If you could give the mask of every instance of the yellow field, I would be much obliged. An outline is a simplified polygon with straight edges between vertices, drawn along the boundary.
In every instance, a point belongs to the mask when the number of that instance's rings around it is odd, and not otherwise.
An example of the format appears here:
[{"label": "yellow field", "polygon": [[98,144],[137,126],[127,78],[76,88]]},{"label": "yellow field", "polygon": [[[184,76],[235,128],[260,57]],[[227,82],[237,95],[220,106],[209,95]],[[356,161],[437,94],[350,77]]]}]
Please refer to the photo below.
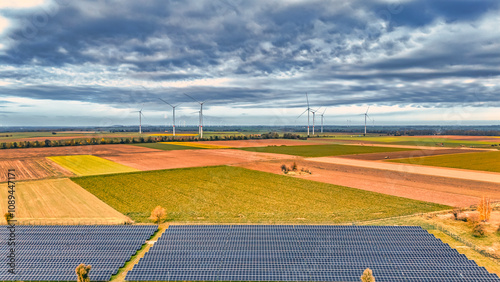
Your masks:
[{"label": "yellow field", "polygon": [[75,155],[71,156],[57,156],[49,157],[47,158],[55,162],[61,166],[80,176],[117,173],[138,171],[136,169],[101,158],[96,156],[88,155]]},{"label": "yellow field", "polygon": [[175,145],[191,147],[209,149],[226,149],[231,148],[233,147],[218,145],[202,144],[191,142],[161,142],[159,143],[166,144]]},{"label": "yellow field", "polygon": [[[123,223],[128,218],[103,202],[95,196],[67,178],[56,179],[20,182],[16,183],[15,195],[16,201],[15,207],[16,211],[16,219],[22,224],[34,223],[40,224],[116,224]],[[0,210],[4,213],[8,210],[7,204],[8,188],[0,189]],[[3,215],[0,219],[3,225],[6,223]]]}]

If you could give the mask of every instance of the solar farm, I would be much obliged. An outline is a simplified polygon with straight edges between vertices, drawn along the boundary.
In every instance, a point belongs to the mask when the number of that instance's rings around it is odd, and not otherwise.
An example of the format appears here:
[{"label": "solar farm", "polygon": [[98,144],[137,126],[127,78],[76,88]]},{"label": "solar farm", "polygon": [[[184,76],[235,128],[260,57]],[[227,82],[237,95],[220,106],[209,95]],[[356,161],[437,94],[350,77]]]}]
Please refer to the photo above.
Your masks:
[{"label": "solar farm", "polygon": [[[449,215],[454,206],[473,206],[485,195],[495,201],[500,200],[499,177],[496,169],[488,170],[470,160],[485,159],[497,165],[497,152],[483,149],[438,148],[411,146],[340,144],[334,138],[312,140],[238,140],[82,146],[78,148],[31,148],[0,150],[0,168],[9,168],[15,164],[18,180],[16,184],[15,274],[9,274],[9,227],[0,226],[0,252],[7,254],[1,258],[0,281],[77,281],[75,269],[80,264],[91,265],[90,281],[358,281],[366,268],[372,269],[376,281],[499,281],[500,268],[490,259],[472,250],[443,243],[443,239],[452,239],[423,223],[425,219]],[[150,214],[157,205],[166,209],[166,219],[159,225],[152,225]],[[313,172],[309,174],[285,174],[280,167],[293,165]],[[490,235],[473,242],[486,242],[489,249],[498,248],[499,236]],[[4,188],[0,192],[0,209],[8,210],[9,193]],[[448,157],[466,165],[452,166],[441,161]]]}]

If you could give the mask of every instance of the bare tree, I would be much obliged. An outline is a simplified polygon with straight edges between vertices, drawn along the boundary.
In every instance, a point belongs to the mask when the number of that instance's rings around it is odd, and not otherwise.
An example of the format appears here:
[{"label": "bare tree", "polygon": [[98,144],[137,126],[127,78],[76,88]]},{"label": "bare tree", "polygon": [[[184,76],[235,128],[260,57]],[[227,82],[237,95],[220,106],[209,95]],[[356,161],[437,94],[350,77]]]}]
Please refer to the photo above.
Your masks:
[{"label": "bare tree", "polygon": [[362,282],[375,282],[375,277],[374,277],[371,269],[370,268],[366,268],[368,269],[365,269],[362,276],[360,277]]},{"label": "bare tree", "polygon": [[479,213],[479,220],[485,222],[489,221],[491,215],[492,207],[490,203],[490,199],[486,199],[483,197],[480,202],[477,209]]},{"label": "bare tree", "polygon": [[91,269],[91,265],[89,265],[81,264],[77,266],[75,270],[77,277],[77,282],[90,282],[90,280],[89,273]]},{"label": "bare tree", "polygon": [[161,222],[165,220],[167,216],[166,214],[166,210],[160,206],[157,206],[152,212],[150,217],[148,218],[151,220],[155,223],[159,225]]}]

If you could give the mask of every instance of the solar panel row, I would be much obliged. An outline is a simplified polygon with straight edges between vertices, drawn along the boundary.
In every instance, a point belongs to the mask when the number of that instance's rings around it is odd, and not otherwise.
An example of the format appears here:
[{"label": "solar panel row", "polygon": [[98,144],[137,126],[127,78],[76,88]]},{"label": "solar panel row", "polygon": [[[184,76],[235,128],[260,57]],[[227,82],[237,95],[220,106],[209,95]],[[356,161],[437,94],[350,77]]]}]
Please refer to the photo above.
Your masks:
[{"label": "solar panel row", "polygon": [[125,278],[129,281],[359,281],[364,269],[371,268],[378,281],[500,281],[496,275],[490,273],[419,227],[406,226],[244,226],[171,226]]},{"label": "solar panel row", "polygon": [[[157,230],[157,226],[16,226],[15,233],[15,275],[7,273],[9,257],[5,256],[0,256],[0,281],[76,281],[75,267],[82,263],[93,266],[90,272],[91,281],[109,281],[112,275],[116,273],[137,251]],[[0,226],[0,253],[6,253],[10,247],[7,243],[9,232],[6,226]]]}]

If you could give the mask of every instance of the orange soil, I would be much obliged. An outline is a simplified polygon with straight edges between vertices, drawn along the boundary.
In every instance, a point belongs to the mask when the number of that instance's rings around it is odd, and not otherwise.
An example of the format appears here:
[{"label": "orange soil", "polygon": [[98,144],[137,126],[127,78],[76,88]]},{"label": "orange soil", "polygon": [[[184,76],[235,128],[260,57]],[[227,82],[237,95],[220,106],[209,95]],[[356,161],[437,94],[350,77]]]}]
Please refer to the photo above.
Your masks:
[{"label": "orange soil", "polygon": [[0,171],[5,172],[0,174],[0,182],[7,182],[7,173],[6,173],[8,169],[15,169],[15,180],[40,179],[46,178],[57,177],[74,176],[74,174],[68,170],[49,160],[44,158],[32,158],[28,159],[21,159],[13,160],[15,159],[1,160],[0,163]]},{"label": "orange soil", "polygon": [[233,140],[211,141],[200,141],[196,143],[205,144],[216,145],[234,147],[234,148],[253,147],[279,146],[284,146],[284,145],[288,146],[307,145],[314,145],[331,144],[331,142],[324,141],[322,142],[316,142],[312,143],[307,140],[280,139],[256,139],[252,140]]},{"label": "orange soil", "polygon": [[344,158],[364,160],[381,160],[388,159],[411,158],[439,155],[452,154],[462,153],[477,152],[477,150],[467,149],[437,149],[433,150],[418,150],[410,151],[388,152],[377,153],[357,154],[352,155],[338,156],[339,157]]},{"label": "orange soil", "polygon": [[[312,171],[312,175],[306,175],[294,176],[301,178],[355,188],[402,197],[431,202],[453,206],[469,206],[477,203],[482,196],[488,196],[492,199],[496,200],[500,200],[500,188],[498,184],[479,181],[456,179],[437,176],[423,175],[401,171],[390,171],[372,168],[360,167],[316,162],[301,160],[296,160],[297,164],[299,168],[307,168]],[[283,163],[291,167],[292,161],[263,161],[239,164],[238,166],[278,174],[282,174],[280,167]]]},{"label": "orange soil", "polygon": [[111,155],[107,154],[103,155],[97,154],[99,156],[115,162],[141,170],[153,170],[179,168],[194,167],[222,165],[235,164],[254,161],[265,160],[288,159],[294,158],[293,156],[265,153],[250,152],[230,149],[219,149],[215,150],[185,150],[163,151],[158,151],[139,154],[125,154]]}]

